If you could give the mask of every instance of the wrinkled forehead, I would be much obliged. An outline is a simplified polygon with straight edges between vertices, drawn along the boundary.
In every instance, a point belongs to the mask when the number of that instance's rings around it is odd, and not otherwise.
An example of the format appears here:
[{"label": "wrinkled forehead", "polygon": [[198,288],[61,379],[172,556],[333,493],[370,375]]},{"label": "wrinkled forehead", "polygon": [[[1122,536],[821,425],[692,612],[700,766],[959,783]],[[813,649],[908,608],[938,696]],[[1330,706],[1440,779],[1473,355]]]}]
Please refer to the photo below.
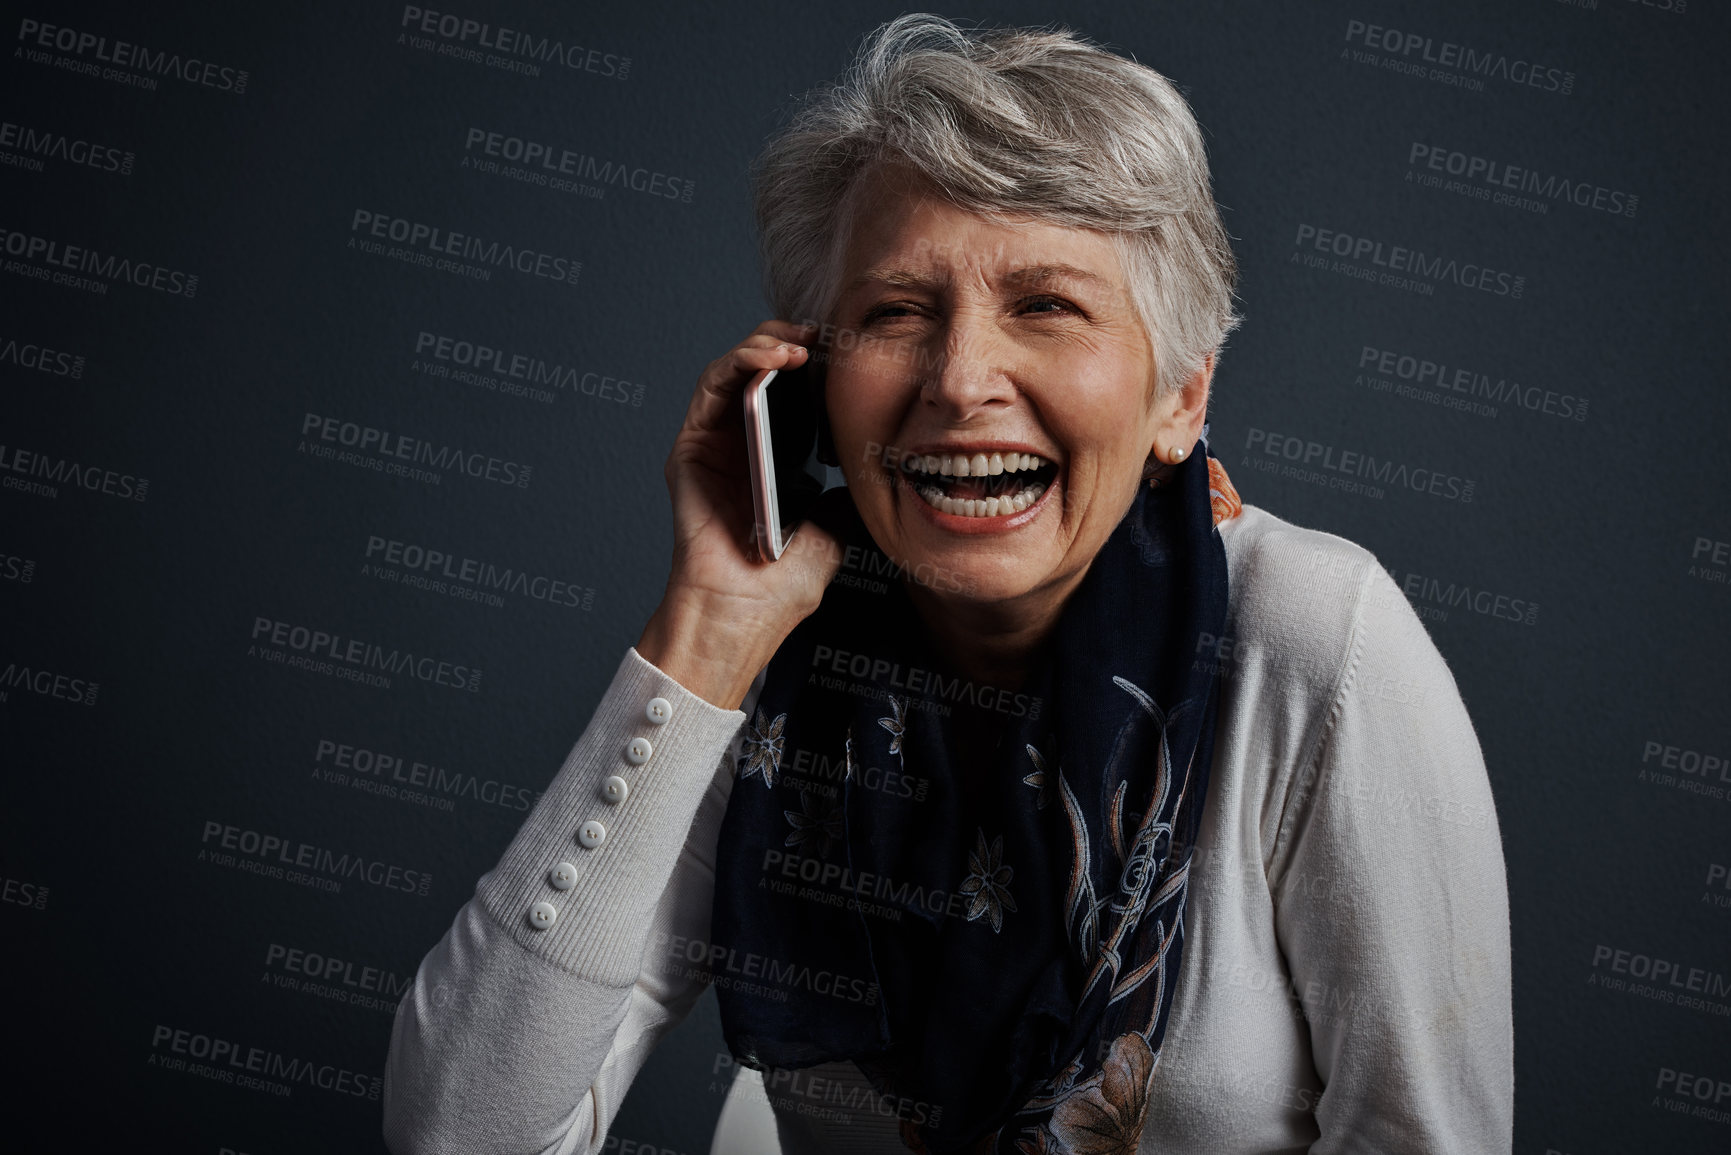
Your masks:
[{"label": "wrinkled forehead", "polygon": [[856,197],[839,266],[841,293],[869,286],[918,289],[947,288],[970,282],[996,289],[1024,291],[1046,288],[1101,292],[1122,288],[1124,281],[1120,250],[1110,235],[1025,215],[960,206],[928,183],[893,176],[867,179]]}]

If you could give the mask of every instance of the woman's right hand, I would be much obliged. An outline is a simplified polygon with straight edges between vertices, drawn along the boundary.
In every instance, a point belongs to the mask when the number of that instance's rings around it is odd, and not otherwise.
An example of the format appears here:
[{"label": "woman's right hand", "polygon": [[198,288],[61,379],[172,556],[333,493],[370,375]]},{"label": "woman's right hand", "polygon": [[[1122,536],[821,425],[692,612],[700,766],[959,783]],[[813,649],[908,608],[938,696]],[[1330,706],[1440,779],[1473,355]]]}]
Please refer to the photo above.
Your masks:
[{"label": "woman's right hand", "polygon": [[769,320],[703,371],[664,470],[672,501],[675,546],[665,595],[636,645],[640,654],[688,689],[722,708],[737,709],[756,675],[797,624],[815,610],[841,562],[835,538],[812,522],[802,523],[779,561],[760,562],[753,539],[754,519],[742,401],[743,386],[761,369],[799,368],[812,354],[804,343],[817,334],[816,326]]}]

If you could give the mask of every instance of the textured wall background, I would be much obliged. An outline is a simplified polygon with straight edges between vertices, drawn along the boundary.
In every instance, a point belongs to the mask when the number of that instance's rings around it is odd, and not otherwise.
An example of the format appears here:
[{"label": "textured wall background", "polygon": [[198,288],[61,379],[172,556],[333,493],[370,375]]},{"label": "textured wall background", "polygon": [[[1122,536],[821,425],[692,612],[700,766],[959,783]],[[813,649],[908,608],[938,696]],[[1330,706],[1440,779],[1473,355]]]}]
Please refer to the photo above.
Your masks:
[{"label": "textured wall background", "polygon": [[[661,465],[699,369],[762,319],[744,169],[795,94],[834,77],[863,33],[903,10],[886,4],[574,5],[463,0],[453,9],[382,4],[103,6],[6,2],[8,48],[0,74],[0,964],[5,974],[8,1126],[48,1116],[143,1150],[379,1151],[377,1090],[396,997],[560,763],[663,587],[670,531]],[[1187,90],[1211,141],[1219,197],[1242,264],[1245,317],[1218,376],[1212,438],[1247,501],[1368,545],[1402,585],[1452,666],[1480,732],[1498,801],[1513,892],[1519,1152],[1724,1151],[1731,1137],[1731,724],[1725,709],[1731,558],[1726,395],[1725,14],[1672,0],[1270,3],[993,4],[946,10],[958,20],[1067,24],[1169,73]],[[644,1071],[615,1127],[616,1151],[703,1153],[723,1094],[711,997]],[[271,1051],[281,1077],[243,1086],[192,1054],[226,1045]],[[1446,800],[1386,799],[1388,821],[1447,821]],[[577,155],[568,175],[526,161],[534,145]],[[490,49],[467,20],[532,38]]]}]

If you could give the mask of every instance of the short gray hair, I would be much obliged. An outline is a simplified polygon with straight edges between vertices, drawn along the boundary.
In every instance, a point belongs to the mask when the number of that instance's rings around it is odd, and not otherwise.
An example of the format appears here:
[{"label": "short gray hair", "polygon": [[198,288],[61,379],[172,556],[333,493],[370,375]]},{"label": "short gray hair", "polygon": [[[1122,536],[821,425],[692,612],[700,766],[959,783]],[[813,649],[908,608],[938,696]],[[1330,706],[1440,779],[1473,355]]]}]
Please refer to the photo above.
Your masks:
[{"label": "short gray hair", "polygon": [[1202,134],[1182,94],[1160,73],[1063,30],[999,29],[968,32],[940,16],[910,13],[882,26],[864,41],[852,66],[835,85],[809,94],[789,124],[772,136],[754,165],[754,190],[767,296],[778,317],[826,321],[839,293],[840,268],[862,175],[886,163],[909,166],[957,206],[988,214],[1009,213],[1107,233],[1118,243],[1136,308],[1153,346],[1158,393],[1174,391],[1217,350],[1238,321],[1233,305],[1236,265],[1212,193]]}]

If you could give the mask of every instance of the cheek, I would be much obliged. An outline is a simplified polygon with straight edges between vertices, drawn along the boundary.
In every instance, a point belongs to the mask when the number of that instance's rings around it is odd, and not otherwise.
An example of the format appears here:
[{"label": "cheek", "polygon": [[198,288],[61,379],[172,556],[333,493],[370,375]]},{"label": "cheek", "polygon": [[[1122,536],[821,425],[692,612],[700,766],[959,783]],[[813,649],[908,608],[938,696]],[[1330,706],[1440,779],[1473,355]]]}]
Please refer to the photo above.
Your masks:
[{"label": "cheek", "polygon": [[851,480],[862,470],[878,467],[892,448],[893,439],[898,427],[894,398],[885,390],[872,390],[855,379],[830,383],[826,395],[831,430],[843,471]]}]

